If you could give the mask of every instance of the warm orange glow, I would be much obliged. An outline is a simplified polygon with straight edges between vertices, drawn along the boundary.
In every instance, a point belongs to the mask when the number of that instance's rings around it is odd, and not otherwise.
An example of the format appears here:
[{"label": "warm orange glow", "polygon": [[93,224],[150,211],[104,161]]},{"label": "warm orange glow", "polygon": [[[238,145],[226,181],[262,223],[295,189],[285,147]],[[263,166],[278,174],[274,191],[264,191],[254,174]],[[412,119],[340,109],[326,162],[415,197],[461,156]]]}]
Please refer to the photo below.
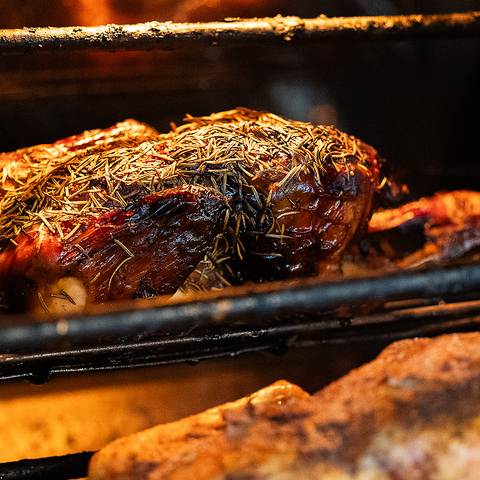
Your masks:
[{"label": "warm orange glow", "polygon": [[70,0],[64,4],[70,9],[70,14],[72,18],[70,23],[85,26],[105,25],[111,23],[125,24],[152,21],[197,22],[220,21],[227,17],[256,17],[275,15],[282,12],[278,11],[288,2],[282,1],[273,5],[267,0],[171,0],[159,2],[148,2],[139,0],[134,8],[129,8],[130,2],[123,4],[109,0]]},{"label": "warm orange glow", "polygon": [[133,24],[153,21],[196,22],[222,21],[228,17],[248,18],[274,16],[278,14],[285,15],[299,15],[298,5],[288,0],[278,0],[274,2],[267,0],[164,0],[160,1],[146,0],[62,0],[58,2],[25,2],[19,0],[12,2],[12,7],[7,7],[0,18],[0,28],[21,28],[25,26],[45,27],[50,26],[93,26],[111,24]]},{"label": "warm orange glow", "polygon": [[111,4],[111,0],[77,0],[72,3],[72,8],[77,19],[79,25],[86,26],[104,25],[109,23],[113,23],[114,15]]}]

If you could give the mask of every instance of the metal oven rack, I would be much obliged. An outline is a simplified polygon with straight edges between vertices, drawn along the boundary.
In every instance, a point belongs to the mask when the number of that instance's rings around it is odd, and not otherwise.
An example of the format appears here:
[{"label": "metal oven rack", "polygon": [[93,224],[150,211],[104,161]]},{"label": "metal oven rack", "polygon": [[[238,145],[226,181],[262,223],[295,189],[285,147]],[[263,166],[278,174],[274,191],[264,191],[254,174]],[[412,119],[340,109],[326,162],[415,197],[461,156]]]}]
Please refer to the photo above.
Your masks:
[{"label": "metal oven rack", "polygon": [[[321,282],[309,279],[292,284],[282,283],[237,288],[213,295],[172,303],[162,299],[127,303],[106,307],[104,311],[75,317],[57,318],[41,321],[35,318],[11,317],[3,319],[0,331],[0,381],[23,378],[34,383],[46,382],[52,375],[90,371],[112,370],[197,361],[224,356],[266,350],[281,353],[288,348],[326,343],[346,344],[378,337],[390,341],[417,335],[433,335],[445,332],[477,329],[480,321],[480,263],[462,266],[415,271],[334,282]],[[178,49],[199,45],[229,47],[260,44],[281,44],[296,45],[308,42],[401,40],[419,38],[476,37],[480,32],[480,11],[446,15],[417,15],[390,17],[363,17],[302,19],[297,17],[279,17],[256,19],[229,19],[225,22],[184,24],[150,22],[136,25],[111,25],[99,27],[31,28],[0,31],[0,55],[41,54],[90,50],[100,51]],[[75,455],[17,462],[0,466],[0,478],[71,478],[85,475],[91,451]]]}]

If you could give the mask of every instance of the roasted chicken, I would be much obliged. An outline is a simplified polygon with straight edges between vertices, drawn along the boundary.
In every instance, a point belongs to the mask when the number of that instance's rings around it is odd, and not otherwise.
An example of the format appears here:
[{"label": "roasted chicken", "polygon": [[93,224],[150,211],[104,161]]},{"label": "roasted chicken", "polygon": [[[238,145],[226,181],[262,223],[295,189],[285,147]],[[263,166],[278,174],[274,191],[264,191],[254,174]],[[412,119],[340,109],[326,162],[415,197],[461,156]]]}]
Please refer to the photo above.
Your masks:
[{"label": "roasted chicken", "polygon": [[89,304],[125,298],[139,298],[173,292],[177,289],[211,288],[253,281],[279,280],[319,274],[331,268],[337,268],[344,252],[364,234],[377,199],[395,197],[401,189],[383,175],[383,161],[372,147],[331,127],[316,126],[246,109],[237,109],[201,118],[188,117],[186,123],[167,134],[159,134],[149,127],[134,121],[127,121],[106,130],[95,130],[48,145],[37,146],[1,155],[0,160],[3,175],[0,190],[0,282],[1,302],[8,311],[58,312],[80,309]]}]

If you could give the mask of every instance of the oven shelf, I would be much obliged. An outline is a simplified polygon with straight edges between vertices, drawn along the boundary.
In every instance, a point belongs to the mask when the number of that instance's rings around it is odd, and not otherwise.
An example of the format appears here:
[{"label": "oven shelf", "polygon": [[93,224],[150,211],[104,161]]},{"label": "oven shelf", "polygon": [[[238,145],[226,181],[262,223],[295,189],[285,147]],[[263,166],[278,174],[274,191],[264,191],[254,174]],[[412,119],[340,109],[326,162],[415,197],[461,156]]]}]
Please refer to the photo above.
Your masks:
[{"label": "oven shelf", "polygon": [[480,264],[415,271],[321,283],[315,279],[305,279],[293,285],[282,282],[227,290],[221,293],[174,303],[161,299],[117,304],[102,312],[78,317],[54,318],[43,322],[37,318],[5,317],[0,332],[0,380],[23,378],[33,383],[43,383],[58,374],[114,370],[181,363],[194,363],[203,360],[259,351],[267,351],[280,354],[291,348],[328,344],[348,344],[354,342],[373,340],[393,341],[408,337],[435,335],[446,332],[477,329],[480,321],[480,301],[476,299],[480,288]]}]

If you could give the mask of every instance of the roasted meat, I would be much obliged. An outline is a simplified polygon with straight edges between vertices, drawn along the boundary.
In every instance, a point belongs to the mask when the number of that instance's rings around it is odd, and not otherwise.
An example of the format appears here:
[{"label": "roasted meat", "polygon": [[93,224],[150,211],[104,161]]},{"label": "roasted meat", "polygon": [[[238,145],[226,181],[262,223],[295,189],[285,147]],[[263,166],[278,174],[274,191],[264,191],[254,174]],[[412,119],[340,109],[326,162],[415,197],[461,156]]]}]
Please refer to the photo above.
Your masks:
[{"label": "roasted meat", "polygon": [[435,226],[452,225],[461,225],[466,223],[473,218],[480,216],[480,192],[476,192],[463,190],[438,193],[431,197],[425,197],[415,201],[408,203],[397,208],[379,210],[373,214],[369,224],[368,232],[372,233],[392,229],[400,226],[404,226],[410,222],[414,222],[423,221]]},{"label": "roasted meat", "polygon": [[[446,265],[463,257],[477,253],[480,246],[480,192],[460,190],[456,191],[438,193],[431,197],[425,197],[392,209],[382,209],[374,213],[369,223],[369,237],[375,239],[383,254],[396,262],[398,268],[411,268],[432,265]],[[410,248],[405,248],[408,244],[412,244]],[[417,242],[411,241],[417,237]]]},{"label": "roasted meat", "polygon": [[316,126],[246,109],[238,109],[205,117],[188,117],[185,124],[163,135],[138,122],[128,121],[106,130],[92,131],[48,145],[34,147],[0,156],[3,173],[0,207],[0,234],[4,251],[0,256],[1,300],[9,310],[31,309],[52,312],[51,299],[61,297],[64,307],[78,303],[59,280],[66,278],[82,291],[80,304],[169,293],[180,287],[184,290],[219,287],[253,281],[279,280],[319,274],[332,267],[337,268],[344,252],[365,233],[376,199],[396,196],[396,187],[382,174],[383,162],[372,147],[331,127]]},{"label": "roasted meat", "polygon": [[312,396],[290,383],[281,381],[250,396],[170,424],[162,425],[115,441],[93,456],[89,469],[89,480],[137,480],[150,479],[175,480],[194,478],[198,480],[231,480],[235,479],[288,480],[306,479],[343,480],[422,480],[478,479],[480,469],[480,402],[478,396],[480,385],[480,333],[446,335],[433,339],[410,339],[394,343],[385,349],[376,360],[357,369]]},{"label": "roasted meat", "polygon": [[28,233],[21,232],[16,238],[16,244],[8,247],[0,258],[1,277],[0,285],[12,311],[26,309],[36,313],[70,311],[81,311],[89,301],[95,303],[128,298],[144,298],[162,294],[172,294],[185,280],[201,259],[222,227],[226,203],[223,197],[210,190],[195,186],[184,186],[170,189],[145,196],[125,209],[112,211],[81,224],[79,229],[64,223],[61,227],[70,229],[68,238],[41,230],[30,229]]}]

